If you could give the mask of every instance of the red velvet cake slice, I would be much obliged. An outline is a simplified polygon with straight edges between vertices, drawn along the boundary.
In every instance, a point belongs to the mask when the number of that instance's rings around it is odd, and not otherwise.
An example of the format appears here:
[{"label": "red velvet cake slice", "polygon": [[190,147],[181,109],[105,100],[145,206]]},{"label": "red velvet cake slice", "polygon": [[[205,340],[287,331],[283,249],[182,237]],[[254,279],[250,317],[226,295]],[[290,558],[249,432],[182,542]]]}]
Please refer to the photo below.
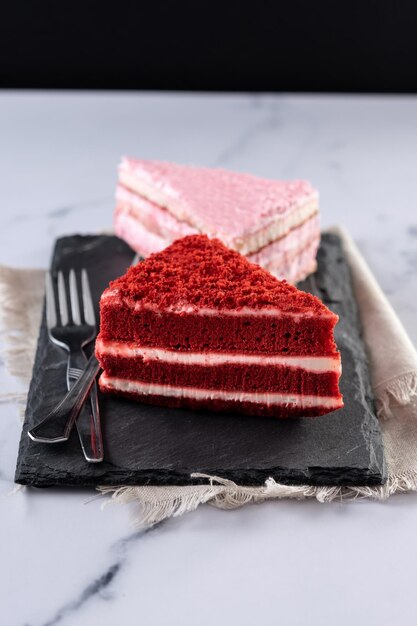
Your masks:
[{"label": "red velvet cake slice", "polygon": [[341,371],[340,355],[334,341],[333,330],[338,318],[319,299],[277,279],[236,252],[228,249],[217,239],[210,240],[206,235],[190,235],[178,240],[167,248],[129,269],[125,275],[110,284],[101,297],[101,325],[95,351],[104,371],[100,379],[101,391],[121,394],[145,402],[174,407],[201,408],[280,417],[315,416],[327,413],[344,406],[338,384]]}]

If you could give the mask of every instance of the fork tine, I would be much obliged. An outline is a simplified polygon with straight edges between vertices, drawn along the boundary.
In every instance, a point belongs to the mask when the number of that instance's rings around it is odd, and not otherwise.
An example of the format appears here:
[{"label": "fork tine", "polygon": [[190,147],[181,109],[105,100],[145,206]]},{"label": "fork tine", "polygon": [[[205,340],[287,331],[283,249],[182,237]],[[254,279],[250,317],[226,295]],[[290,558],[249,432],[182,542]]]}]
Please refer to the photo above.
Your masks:
[{"label": "fork tine", "polygon": [[61,325],[66,326],[69,320],[66,293],[64,277],[62,271],[58,271],[58,292],[59,308],[61,320]]},{"label": "fork tine", "polygon": [[84,268],[81,273],[82,289],[84,315],[85,323],[95,326],[96,323],[95,318],[94,308],[89,283],[87,271]]},{"label": "fork tine", "polygon": [[47,271],[45,278],[46,305],[46,317],[47,325],[48,329],[55,327],[57,323],[56,307],[55,300],[54,291],[51,273]]},{"label": "fork tine", "polygon": [[69,273],[70,300],[71,306],[72,320],[75,325],[81,325],[81,317],[76,277],[75,272],[72,268]]}]

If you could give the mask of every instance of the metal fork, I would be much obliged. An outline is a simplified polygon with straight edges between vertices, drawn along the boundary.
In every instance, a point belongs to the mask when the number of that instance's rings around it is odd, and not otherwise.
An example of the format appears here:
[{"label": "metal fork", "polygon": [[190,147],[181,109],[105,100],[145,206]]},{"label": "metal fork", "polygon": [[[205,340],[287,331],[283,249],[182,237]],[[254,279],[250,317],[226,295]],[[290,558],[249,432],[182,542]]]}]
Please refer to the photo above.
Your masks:
[{"label": "metal fork", "polygon": [[[60,320],[58,320],[52,277],[49,272],[46,277],[46,312],[48,332],[51,341],[68,352],[67,379],[67,386],[69,390],[84,371],[87,360],[84,349],[96,336],[96,327],[94,311],[87,273],[83,268],[81,275],[83,314],[81,314],[75,270],[69,270],[69,285],[71,313],[71,322],[68,310],[68,301],[63,272],[59,271],[57,281],[59,314]],[[90,462],[99,462],[103,460],[103,448],[96,382],[93,383],[90,393],[90,403],[84,404],[80,411],[76,425],[82,449],[86,460]],[[54,443],[68,439],[72,425],[50,420],[45,420],[30,431],[30,436],[33,440]]]}]

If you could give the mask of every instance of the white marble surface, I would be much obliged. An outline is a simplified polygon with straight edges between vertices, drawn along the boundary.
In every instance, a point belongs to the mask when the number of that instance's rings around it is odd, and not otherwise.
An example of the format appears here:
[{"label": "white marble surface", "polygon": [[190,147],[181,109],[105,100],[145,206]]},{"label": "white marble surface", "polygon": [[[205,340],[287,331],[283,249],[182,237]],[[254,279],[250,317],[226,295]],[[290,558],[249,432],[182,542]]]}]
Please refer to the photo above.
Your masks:
[{"label": "white marble surface", "polygon": [[[383,504],[364,501],[352,503],[276,502],[225,513],[207,506],[186,517],[169,521],[150,532],[136,532],[131,528],[129,507],[110,506],[101,511],[101,499],[85,492],[50,490],[23,490],[11,496],[20,425],[16,407],[11,403],[0,404],[0,624],[7,626],[84,626],[137,625],[275,625],[362,624],[383,626],[393,623],[409,623],[414,608],[417,541],[417,495],[398,496]],[[307,177],[320,189],[323,224],[342,223],[349,227],[412,338],[417,343],[417,98],[309,97],[254,95],[237,96],[140,94],[13,93],[0,93],[0,264],[46,268],[54,239],[62,234],[97,231],[111,227],[116,165],[122,154],[245,170],[271,177]],[[0,365],[1,391],[19,388]]]}]

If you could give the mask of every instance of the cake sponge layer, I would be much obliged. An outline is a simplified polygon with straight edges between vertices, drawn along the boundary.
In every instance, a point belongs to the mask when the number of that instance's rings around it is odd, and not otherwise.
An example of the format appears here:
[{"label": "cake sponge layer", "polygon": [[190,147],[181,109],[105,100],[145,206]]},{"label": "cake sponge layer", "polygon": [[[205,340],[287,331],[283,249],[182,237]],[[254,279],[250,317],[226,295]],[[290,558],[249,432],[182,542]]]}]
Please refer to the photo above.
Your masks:
[{"label": "cake sponge layer", "polygon": [[158,312],[150,310],[135,310],[127,302],[116,298],[103,299],[101,307],[101,324],[100,337],[104,340],[134,341],[138,346],[163,347],[172,350],[199,351],[229,351],[259,354],[314,355],[320,356],[331,355],[336,352],[336,345],[333,338],[333,329],[337,318],[329,317],[315,318],[290,315],[257,315],[244,312],[240,315],[225,315],[166,312]]}]

